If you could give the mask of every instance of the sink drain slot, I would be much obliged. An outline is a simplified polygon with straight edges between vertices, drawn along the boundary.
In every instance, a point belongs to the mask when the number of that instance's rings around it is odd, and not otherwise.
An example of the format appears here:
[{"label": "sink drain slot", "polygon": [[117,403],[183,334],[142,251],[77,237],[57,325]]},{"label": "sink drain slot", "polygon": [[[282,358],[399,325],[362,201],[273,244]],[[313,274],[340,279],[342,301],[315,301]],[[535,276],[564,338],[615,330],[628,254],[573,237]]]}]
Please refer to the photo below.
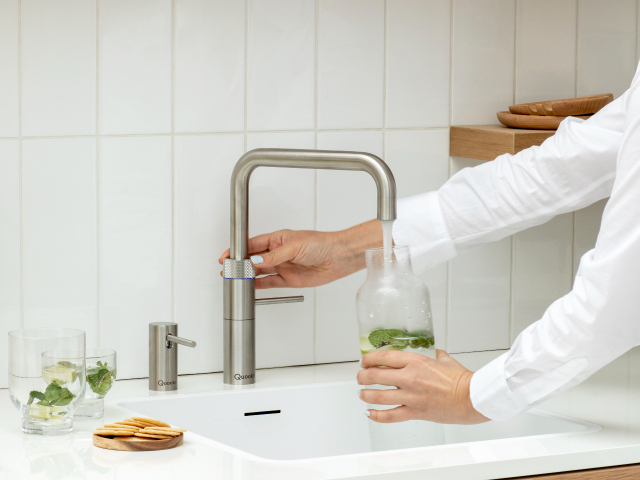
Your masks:
[{"label": "sink drain slot", "polygon": [[244,416],[249,416],[264,415],[277,414],[281,413],[281,410],[270,410],[268,411],[246,412],[244,414]]}]

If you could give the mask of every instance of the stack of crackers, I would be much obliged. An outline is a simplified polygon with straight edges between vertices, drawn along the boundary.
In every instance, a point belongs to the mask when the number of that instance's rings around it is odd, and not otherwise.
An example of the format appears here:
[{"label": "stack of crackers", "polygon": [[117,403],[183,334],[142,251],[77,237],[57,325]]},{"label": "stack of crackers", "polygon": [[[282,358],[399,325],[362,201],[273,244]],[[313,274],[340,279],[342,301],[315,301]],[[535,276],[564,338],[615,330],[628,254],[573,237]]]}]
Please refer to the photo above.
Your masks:
[{"label": "stack of crackers", "polygon": [[181,435],[188,430],[170,427],[167,423],[154,419],[142,417],[133,417],[111,424],[107,424],[102,427],[95,430],[93,434],[108,438],[119,437],[140,437],[160,440],[171,439]]}]

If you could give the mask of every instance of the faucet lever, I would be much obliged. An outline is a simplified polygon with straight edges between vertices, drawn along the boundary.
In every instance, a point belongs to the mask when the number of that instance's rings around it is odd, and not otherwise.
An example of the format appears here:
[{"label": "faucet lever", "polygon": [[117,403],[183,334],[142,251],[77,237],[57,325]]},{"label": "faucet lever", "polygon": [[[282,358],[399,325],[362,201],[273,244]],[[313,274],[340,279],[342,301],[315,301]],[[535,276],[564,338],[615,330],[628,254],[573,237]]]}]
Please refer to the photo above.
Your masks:
[{"label": "faucet lever", "polygon": [[285,303],[295,303],[304,302],[304,296],[291,296],[287,297],[280,297],[257,299],[255,301],[255,305],[269,305]]},{"label": "faucet lever", "polygon": [[186,338],[179,337],[169,334],[167,334],[166,338],[167,342],[171,342],[175,343],[192,348],[196,347],[196,342],[192,340],[184,339]]}]

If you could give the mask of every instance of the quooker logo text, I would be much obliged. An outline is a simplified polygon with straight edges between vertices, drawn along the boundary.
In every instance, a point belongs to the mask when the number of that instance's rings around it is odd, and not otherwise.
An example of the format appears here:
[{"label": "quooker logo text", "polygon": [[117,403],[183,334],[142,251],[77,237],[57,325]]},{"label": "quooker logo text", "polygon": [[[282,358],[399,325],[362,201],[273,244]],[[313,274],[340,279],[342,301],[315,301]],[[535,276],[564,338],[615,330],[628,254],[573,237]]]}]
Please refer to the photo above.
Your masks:
[{"label": "quooker logo text", "polygon": [[250,379],[254,378],[254,374],[249,374],[245,375],[235,374],[233,379],[240,380],[246,379]]},{"label": "quooker logo text", "polygon": [[162,380],[158,380],[158,382],[157,382],[159,386],[168,386],[177,384],[177,381],[167,382],[166,382]]}]

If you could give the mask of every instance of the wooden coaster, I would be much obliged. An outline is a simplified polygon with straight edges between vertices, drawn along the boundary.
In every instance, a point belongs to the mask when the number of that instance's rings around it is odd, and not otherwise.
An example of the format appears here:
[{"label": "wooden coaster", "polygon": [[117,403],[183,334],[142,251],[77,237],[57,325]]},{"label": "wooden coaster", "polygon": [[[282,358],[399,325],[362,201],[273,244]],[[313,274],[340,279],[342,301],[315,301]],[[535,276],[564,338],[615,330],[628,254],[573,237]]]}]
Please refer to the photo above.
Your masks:
[{"label": "wooden coaster", "polygon": [[93,444],[98,447],[106,449],[124,451],[152,451],[170,449],[182,445],[184,436],[183,434],[173,438],[163,440],[131,436],[125,437],[116,437],[110,438],[93,434]]}]

